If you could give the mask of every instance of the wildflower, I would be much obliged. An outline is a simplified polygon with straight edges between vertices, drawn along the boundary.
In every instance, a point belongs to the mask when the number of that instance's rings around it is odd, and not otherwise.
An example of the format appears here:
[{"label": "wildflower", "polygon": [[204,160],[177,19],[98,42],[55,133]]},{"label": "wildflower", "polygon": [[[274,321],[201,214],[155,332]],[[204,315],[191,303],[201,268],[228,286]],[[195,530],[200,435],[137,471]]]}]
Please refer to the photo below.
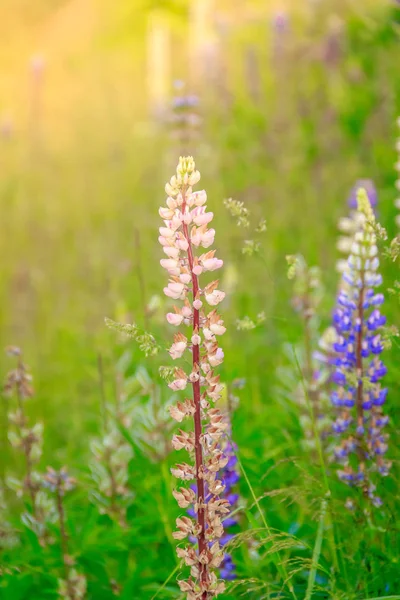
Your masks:
[{"label": "wildflower", "polygon": [[[225,332],[223,321],[214,308],[207,315],[205,305],[217,306],[226,296],[218,287],[218,281],[213,281],[201,289],[198,277],[203,271],[219,269],[223,263],[212,250],[197,257],[194,253],[194,247],[208,248],[213,242],[215,231],[207,228],[214,215],[205,208],[206,192],[193,192],[192,188],[199,181],[200,176],[191,157],[180,158],[176,174],[166,186],[167,206],[174,210],[160,230],[160,242],[164,250],[172,248],[177,270],[164,291],[166,295],[183,301],[183,308],[175,308],[175,314],[183,316],[182,323],[192,329],[190,335],[177,334],[170,349],[171,358],[180,358],[186,351],[191,354],[192,370],[188,374],[181,368],[176,369],[168,387],[175,391],[183,390],[191,385],[194,397],[180,402],[170,408],[170,415],[180,423],[187,417],[193,417],[195,431],[188,434],[181,431],[173,437],[173,444],[176,449],[186,448],[195,464],[180,463],[171,469],[172,474],[183,481],[195,481],[195,494],[183,488],[174,493],[180,507],[192,506],[192,517],[181,517],[177,519],[176,539],[197,540],[197,551],[189,544],[177,549],[178,554],[190,568],[190,579],[178,581],[181,591],[187,593],[188,600],[206,600],[214,597],[224,590],[224,586],[214,573],[223,560],[223,551],[219,541],[223,536],[223,519],[229,506],[229,502],[220,503],[224,485],[217,475],[229,460],[220,449],[219,440],[221,435],[218,426],[219,411],[211,406],[221,395],[222,385],[212,369],[223,361],[224,356],[216,339]],[[177,325],[179,321],[168,313],[167,321]],[[161,265],[168,270],[169,265]]]},{"label": "wildflower", "polygon": [[55,507],[49,498],[40,488],[41,475],[35,469],[42,455],[43,441],[43,423],[36,423],[30,426],[25,407],[26,402],[34,396],[34,390],[32,384],[32,377],[23,361],[22,352],[18,347],[10,347],[5,350],[8,355],[16,359],[16,367],[7,374],[3,389],[5,396],[14,396],[16,401],[16,408],[8,413],[8,419],[11,427],[8,433],[9,444],[24,455],[25,473],[22,480],[9,476],[6,482],[8,487],[14,491],[18,497],[29,499],[27,503],[29,509],[21,514],[21,520],[38,536],[39,542],[43,545],[49,541],[47,526],[55,520]]},{"label": "wildflower", "polygon": [[382,388],[380,382],[386,372],[386,368],[379,356],[383,350],[381,330],[386,321],[379,308],[384,299],[383,294],[376,293],[375,288],[381,284],[382,279],[378,272],[379,261],[377,255],[376,238],[373,228],[375,217],[366,191],[362,189],[358,191],[358,217],[362,228],[356,232],[348,261],[348,266],[343,275],[347,287],[339,291],[333,321],[338,337],[333,346],[335,354],[333,381],[338,385],[331,397],[332,403],[338,413],[333,429],[340,441],[335,449],[335,457],[344,467],[338,471],[339,478],[349,485],[360,487],[365,497],[370,499],[375,506],[380,503],[379,497],[375,495],[375,485],[372,481],[376,474],[387,475],[391,464],[384,458],[387,448],[387,435],[382,431],[389,420],[382,414],[387,395],[387,388]]}]

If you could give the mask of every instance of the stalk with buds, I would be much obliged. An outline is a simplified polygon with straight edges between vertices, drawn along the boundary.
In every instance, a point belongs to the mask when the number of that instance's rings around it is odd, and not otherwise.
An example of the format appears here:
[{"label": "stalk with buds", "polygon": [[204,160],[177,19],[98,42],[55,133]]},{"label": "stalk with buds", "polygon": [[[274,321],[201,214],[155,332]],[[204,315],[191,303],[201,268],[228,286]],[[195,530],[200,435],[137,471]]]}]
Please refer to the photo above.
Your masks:
[{"label": "stalk with buds", "polygon": [[[338,472],[340,479],[349,485],[361,488],[364,496],[376,506],[380,506],[382,501],[375,493],[377,475],[387,476],[391,463],[383,457],[388,449],[387,437],[383,430],[389,419],[383,413],[383,406],[386,400],[387,388],[382,388],[380,382],[387,370],[380,357],[384,345],[380,330],[386,321],[379,308],[385,298],[373,289],[381,284],[382,278],[377,271],[379,264],[374,228],[375,218],[366,190],[361,189],[358,193],[358,207],[360,230],[356,232],[343,278],[345,284],[339,292],[333,321],[339,338],[333,345],[335,352],[335,370],[332,378],[337,387],[331,396],[332,402],[338,413],[332,429],[340,440],[335,449],[336,460],[342,464]],[[353,508],[353,500],[347,502],[349,508]]]},{"label": "stalk with buds", "polygon": [[[175,300],[181,300],[184,304],[167,314],[167,321],[174,326],[184,325],[191,330],[188,336],[181,332],[175,334],[174,342],[168,351],[173,359],[180,359],[187,351],[191,356],[191,368],[189,374],[182,368],[176,368],[173,379],[168,385],[173,391],[185,390],[189,384],[192,389],[192,396],[171,407],[170,414],[178,423],[187,418],[193,419],[194,430],[189,433],[182,430],[172,438],[175,450],[186,449],[195,464],[180,463],[172,469],[173,475],[184,481],[195,481],[196,491],[191,488],[183,487],[173,493],[180,507],[186,509],[193,506],[195,520],[185,515],[177,519],[177,529],[173,536],[179,540],[193,537],[197,538],[197,551],[190,543],[177,549],[178,556],[191,568],[191,576],[186,581],[179,581],[180,590],[187,593],[187,600],[208,600],[223,592],[225,585],[217,579],[216,571],[223,561],[224,554],[219,541],[224,534],[222,520],[229,512],[229,501],[223,497],[224,486],[217,474],[226,466],[228,459],[221,450],[220,440],[228,425],[219,410],[211,405],[220,397],[222,389],[219,376],[214,374],[214,368],[223,362],[224,354],[216,339],[225,332],[225,327],[215,308],[224,298],[225,294],[218,289],[218,280],[200,287],[199,276],[209,271],[214,271],[222,267],[223,261],[215,257],[215,250],[208,250],[199,256],[195,255],[195,249],[202,247],[208,249],[214,242],[215,230],[207,228],[213,217],[213,213],[205,211],[207,198],[205,191],[192,192],[192,188],[201,178],[192,157],[180,158],[176,173],[166,185],[167,205],[158,210],[165,224],[160,228],[159,240],[167,257],[160,262],[170,275],[168,286],[164,288],[164,294]],[[211,309],[207,315],[203,304],[211,305]]]},{"label": "stalk with buds", "polygon": [[337,261],[336,269],[339,273],[343,273],[347,267],[347,258],[350,252],[356,232],[362,228],[363,218],[358,210],[357,195],[359,189],[362,188],[365,190],[372,208],[375,213],[378,200],[377,192],[373,182],[368,179],[359,179],[351,190],[348,200],[348,206],[350,210],[349,215],[338,220],[338,227],[340,234],[337,243],[337,248],[344,257]]}]

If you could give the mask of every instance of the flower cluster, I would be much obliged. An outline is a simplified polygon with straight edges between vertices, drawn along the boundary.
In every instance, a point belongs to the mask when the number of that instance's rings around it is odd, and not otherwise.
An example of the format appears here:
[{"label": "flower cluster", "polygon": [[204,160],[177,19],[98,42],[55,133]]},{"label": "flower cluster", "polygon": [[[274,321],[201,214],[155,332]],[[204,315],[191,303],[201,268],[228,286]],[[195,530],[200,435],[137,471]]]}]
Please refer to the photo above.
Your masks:
[{"label": "flower cluster", "polygon": [[[395,184],[397,192],[399,193],[399,197],[396,198],[395,202],[395,206],[398,211],[400,211],[400,116],[397,120],[397,125],[399,129],[399,136],[397,137],[396,144],[397,160],[395,164],[396,176],[397,176]],[[396,225],[400,230],[400,213],[396,217]]]},{"label": "flower cluster", "polygon": [[340,274],[347,269],[347,258],[351,250],[355,234],[362,227],[363,217],[357,209],[357,191],[361,188],[365,189],[372,209],[375,211],[378,199],[376,189],[372,181],[367,179],[361,179],[356,182],[351,191],[348,198],[348,204],[350,211],[349,215],[340,219],[338,223],[338,228],[341,234],[338,240],[337,245],[338,250],[347,257],[340,259],[337,263],[337,270]]},{"label": "flower cluster", "polygon": [[331,397],[332,403],[339,413],[333,425],[333,432],[342,440],[335,448],[335,456],[342,466],[338,473],[340,479],[349,485],[360,487],[365,497],[369,498],[375,506],[381,505],[381,499],[375,494],[376,486],[373,481],[374,474],[387,475],[391,464],[384,457],[387,450],[387,437],[382,430],[388,422],[388,417],[384,415],[382,408],[387,398],[387,389],[382,387],[380,381],[386,372],[386,368],[379,356],[384,348],[380,330],[386,321],[379,308],[384,300],[383,294],[375,292],[375,288],[381,284],[382,279],[378,271],[379,261],[377,255],[376,238],[373,227],[375,217],[365,189],[360,189],[358,193],[358,218],[362,228],[355,235],[348,261],[348,266],[343,275],[346,285],[339,293],[333,319],[338,338],[333,345],[336,354],[334,362],[335,368],[332,378],[337,387]]},{"label": "flower cluster", "polygon": [[7,354],[16,358],[16,367],[7,374],[4,386],[4,395],[9,396],[14,395],[16,402],[16,408],[8,413],[9,424],[13,426],[8,432],[8,436],[11,446],[24,454],[25,471],[23,480],[9,475],[6,481],[8,487],[14,491],[18,497],[28,500],[29,510],[21,513],[21,521],[36,534],[42,545],[49,541],[47,525],[54,522],[56,517],[54,504],[47,494],[41,489],[41,474],[35,469],[41,457],[43,445],[43,426],[40,422],[30,426],[24,403],[34,396],[32,377],[22,359],[22,351],[16,347],[8,347]]},{"label": "flower cluster", "polygon": [[[230,440],[231,431],[228,417],[226,417],[228,428],[228,433],[221,442],[222,449],[228,461],[224,468],[217,474],[225,487],[224,491],[222,496],[229,502],[232,511],[238,506],[239,495],[234,489],[239,480],[238,462],[236,454],[237,449],[235,444]],[[221,578],[225,580],[232,580],[236,578],[236,567],[230,554],[225,551],[223,560],[219,568]],[[223,524],[225,532],[219,541],[222,547],[229,543],[235,535],[232,533],[228,533],[227,530],[235,527],[238,523],[237,519],[232,515],[227,515],[223,520]],[[186,513],[193,518],[197,515],[193,508],[189,508]],[[195,493],[197,490],[196,484],[192,484],[191,488]],[[189,539],[195,544],[195,537]],[[206,485],[206,499],[208,494]]]},{"label": "flower cluster", "polygon": [[[220,398],[223,387],[218,376],[214,372],[214,368],[223,362],[224,354],[216,339],[225,332],[224,324],[215,307],[223,300],[225,295],[218,287],[218,281],[213,281],[200,288],[199,275],[219,269],[223,263],[210,248],[214,241],[215,230],[207,228],[214,216],[206,208],[207,197],[205,191],[193,192],[192,188],[201,178],[192,157],[180,157],[176,174],[165,187],[168,196],[166,206],[158,210],[165,224],[160,228],[159,239],[167,258],[161,260],[161,264],[171,276],[163,292],[170,298],[184,302],[167,315],[167,322],[175,326],[184,325],[191,329],[188,337],[180,332],[176,334],[169,352],[173,359],[180,359],[187,351],[191,356],[191,369],[188,374],[183,368],[177,368],[169,385],[173,391],[184,390],[190,385],[192,389],[192,396],[170,407],[170,414],[178,423],[189,417],[193,419],[195,431],[187,432],[181,429],[173,438],[173,447],[177,450],[186,449],[195,464],[179,463],[171,470],[173,475],[184,481],[195,481],[196,491],[189,487],[181,487],[173,493],[180,507],[186,509],[191,506],[196,517],[182,516],[177,519],[177,530],[173,536],[179,540],[197,538],[197,549],[190,544],[177,548],[178,555],[190,567],[191,575],[187,580],[178,581],[181,590],[186,593],[188,600],[208,600],[223,592],[225,585],[217,578],[216,571],[224,561],[224,554],[219,540],[224,536],[223,520],[230,511],[229,501],[224,497],[225,485],[218,475],[228,463],[229,458],[222,453],[220,441],[228,425],[219,410],[211,405]],[[194,249],[202,247],[207,251],[199,255],[194,255]],[[207,304],[212,308],[208,313],[205,308]]]}]

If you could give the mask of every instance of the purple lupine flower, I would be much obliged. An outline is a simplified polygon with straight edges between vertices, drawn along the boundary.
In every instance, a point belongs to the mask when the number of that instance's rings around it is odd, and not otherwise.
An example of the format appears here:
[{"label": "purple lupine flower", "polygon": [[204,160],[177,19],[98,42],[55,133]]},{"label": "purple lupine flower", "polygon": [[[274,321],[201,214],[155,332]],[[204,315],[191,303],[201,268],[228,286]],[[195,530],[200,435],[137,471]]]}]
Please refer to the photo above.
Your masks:
[{"label": "purple lupine flower", "polygon": [[375,235],[373,225],[375,218],[369,197],[364,189],[358,191],[358,212],[360,227],[354,238],[347,264],[347,268],[343,274],[344,283],[339,292],[333,318],[333,323],[337,333],[337,339],[333,345],[335,353],[333,361],[335,369],[331,379],[339,386],[331,394],[331,402],[338,412],[332,431],[341,439],[334,451],[336,460],[343,466],[338,472],[338,477],[348,485],[360,487],[365,497],[370,499],[374,506],[380,506],[382,501],[375,493],[376,485],[372,480],[377,473],[383,476],[388,474],[391,463],[384,458],[387,448],[387,435],[382,431],[388,420],[382,409],[387,397],[387,389],[382,387],[380,382],[386,373],[386,368],[380,357],[384,347],[380,331],[387,319],[378,310],[384,299],[383,294],[376,293],[375,289],[383,281],[377,270],[379,265]]},{"label": "purple lupine flower", "polygon": [[[238,467],[238,461],[236,453],[238,447],[227,437],[223,450],[226,457],[228,457],[228,462],[222,470],[220,474],[221,481],[225,485],[224,496],[229,502],[231,511],[234,511],[238,504],[239,498],[239,494],[233,491],[240,478]],[[220,575],[222,579],[228,580],[232,580],[236,578],[236,567],[230,554],[225,552],[223,561],[220,567]],[[220,541],[222,547],[226,545],[234,536],[226,531],[238,524],[237,519],[229,515],[223,520],[224,529],[226,533]]]},{"label": "purple lupine flower", "polygon": [[[231,511],[234,511],[238,504],[239,498],[239,494],[233,491],[240,478],[238,467],[238,460],[236,455],[237,445],[230,441],[230,437],[227,437],[225,443],[222,443],[222,449],[228,461],[224,468],[219,472],[218,476],[225,487],[225,489],[221,497],[229,501]],[[230,554],[225,551],[223,560],[220,566],[220,577],[224,580],[232,580],[236,578],[236,566]],[[223,547],[229,543],[233,538],[234,534],[227,531],[229,529],[235,527],[238,523],[238,519],[229,515],[223,519],[224,534],[220,539],[220,546]],[[193,507],[187,509],[187,514],[193,518],[196,516]],[[195,492],[197,492],[196,484],[193,484],[189,487]],[[208,499],[208,494],[206,489],[206,502]],[[195,543],[195,537],[189,540]],[[231,436],[230,428],[227,435]]]}]

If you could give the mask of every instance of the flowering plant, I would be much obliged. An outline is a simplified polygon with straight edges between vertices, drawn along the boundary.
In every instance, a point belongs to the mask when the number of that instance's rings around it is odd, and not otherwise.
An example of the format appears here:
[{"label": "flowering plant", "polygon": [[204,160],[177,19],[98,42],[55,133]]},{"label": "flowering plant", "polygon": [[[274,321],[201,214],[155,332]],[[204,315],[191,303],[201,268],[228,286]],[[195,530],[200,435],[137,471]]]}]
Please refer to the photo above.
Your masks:
[{"label": "flowering plant", "polygon": [[[202,247],[208,249],[214,243],[215,230],[207,227],[213,218],[213,213],[206,210],[206,191],[192,192],[193,187],[201,178],[192,157],[180,158],[176,173],[166,185],[167,206],[160,208],[159,213],[164,221],[159,239],[167,258],[161,259],[161,266],[166,269],[170,277],[168,285],[164,289],[165,296],[184,303],[167,314],[167,321],[174,326],[184,325],[192,330],[188,336],[181,332],[176,333],[169,351],[172,360],[180,359],[187,351],[191,356],[191,367],[188,373],[181,367],[177,368],[168,386],[174,391],[185,390],[189,384],[192,388],[192,396],[170,407],[171,417],[180,422],[187,418],[193,418],[194,431],[188,432],[181,430],[173,437],[173,445],[176,450],[186,449],[195,464],[179,463],[172,470],[173,475],[184,481],[195,481],[195,489],[183,487],[173,493],[181,508],[192,507],[194,518],[185,515],[177,519],[177,530],[173,536],[179,540],[194,537],[197,541],[197,551],[190,543],[177,549],[178,556],[190,567],[191,575],[188,579],[179,581],[180,590],[187,593],[188,600],[207,600],[223,592],[225,586],[217,577],[215,571],[224,560],[224,554],[219,541],[224,535],[222,520],[229,512],[230,503],[223,495],[226,487],[217,474],[228,464],[228,457],[221,451],[220,441],[227,427],[227,423],[220,411],[211,404],[220,398],[223,387],[218,376],[214,372],[214,368],[223,362],[224,354],[216,339],[225,332],[224,324],[215,307],[224,299],[225,293],[218,289],[218,281],[213,281],[200,288],[199,276],[208,271],[212,272],[222,267],[223,261],[217,258],[213,249],[196,256],[193,249]],[[213,308],[207,313],[205,309],[207,304]]]}]

